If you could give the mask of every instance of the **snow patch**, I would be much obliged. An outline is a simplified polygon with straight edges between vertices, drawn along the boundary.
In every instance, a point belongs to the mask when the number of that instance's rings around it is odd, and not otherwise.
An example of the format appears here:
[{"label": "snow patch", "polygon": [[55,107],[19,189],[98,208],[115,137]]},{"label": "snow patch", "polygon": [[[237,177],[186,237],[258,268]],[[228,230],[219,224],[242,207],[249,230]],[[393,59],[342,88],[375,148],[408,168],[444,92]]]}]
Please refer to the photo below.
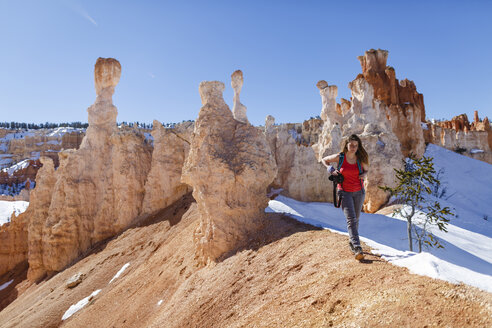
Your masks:
[{"label": "snow patch", "polygon": [[8,287],[14,280],[12,280],[10,281],[5,283],[1,285],[0,286],[0,291]]},{"label": "snow patch", "polygon": [[472,154],[480,153],[484,153],[484,150],[478,149],[471,149],[470,152]]},{"label": "snow patch", "polygon": [[[429,232],[439,239],[445,249],[427,248],[420,254],[408,251],[408,241],[406,237],[406,221],[400,216],[361,213],[359,231],[362,240],[384,259],[395,265],[407,267],[410,272],[455,283],[461,282],[492,293],[492,224],[488,219],[492,212],[492,203],[489,198],[492,193],[492,165],[459,154],[429,143],[424,156],[434,158],[434,166],[437,171],[443,170],[440,177],[442,187],[447,191],[440,199],[430,195],[430,200],[437,200],[443,206],[449,206],[456,215],[450,218],[447,234],[432,226]],[[284,212],[297,220],[348,236],[343,212],[330,203],[300,202],[281,195],[269,202],[266,212]],[[416,218],[418,222],[425,213],[419,213]],[[416,242],[413,249],[418,249]]]},{"label": "snow patch", "polygon": [[159,307],[163,302],[163,300],[159,300],[157,304]]},{"label": "snow patch", "polygon": [[114,280],[116,279],[129,267],[130,263],[126,263],[116,274],[110,281],[109,284]]},{"label": "snow patch", "polygon": [[[382,258],[395,265],[406,267],[413,273],[424,275],[454,283],[462,282],[492,293],[492,270],[491,241],[489,237],[450,225],[448,235],[444,233],[438,236],[445,245],[445,249],[430,249],[419,254],[405,250],[408,246],[408,242],[405,238],[406,230],[406,222],[398,218],[375,214],[361,213],[359,232],[362,241],[372,248],[374,254],[380,254]],[[345,219],[342,211],[334,207],[332,203],[309,203],[297,201],[283,196],[279,196],[270,202],[265,212],[280,212],[288,214],[296,220],[329,230],[347,236]]]},{"label": "snow patch", "polygon": [[10,219],[13,212],[17,216],[22,213],[28,208],[29,204],[29,202],[23,201],[6,201],[0,200],[0,226],[8,222],[10,222]]},{"label": "snow patch", "polygon": [[59,128],[56,128],[46,136],[50,137],[62,137],[64,134],[74,132],[82,132],[85,130],[71,127],[57,127]]},{"label": "snow patch", "polygon": [[26,159],[13,165],[8,168],[5,168],[0,171],[4,172],[7,172],[10,177],[17,171],[23,169],[27,168],[29,165],[29,159]]},{"label": "snow patch", "polygon": [[88,304],[101,290],[101,289],[98,290],[94,291],[92,294],[85,298],[80,301],[74,305],[71,305],[69,309],[66,311],[62,317],[62,321],[67,319],[80,310]]}]

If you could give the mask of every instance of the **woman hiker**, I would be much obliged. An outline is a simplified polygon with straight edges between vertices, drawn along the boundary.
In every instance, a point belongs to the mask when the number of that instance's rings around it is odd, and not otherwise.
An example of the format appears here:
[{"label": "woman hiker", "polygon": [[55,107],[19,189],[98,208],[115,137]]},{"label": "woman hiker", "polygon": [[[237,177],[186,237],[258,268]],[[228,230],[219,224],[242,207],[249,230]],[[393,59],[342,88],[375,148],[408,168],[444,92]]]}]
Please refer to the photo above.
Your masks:
[{"label": "woman hiker", "polygon": [[[364,183],[364,178],[367,174],[369,167],[369,160],[368,155],[362,145],[360,138],[356,135],[352,134],[342,142],[342,152],[324,157],[322,160],[323,164],[328,167],[328,172],[335,176],[341,174],[344,178],[342,183],[337,185],[337,194],[342,197],[341,206],[346,218],[349,237],[349,245],[357,260],[362,260],[364,257],[359,238],[358,229],[359,217],[364,201],[365,196]],[[339,163],[336,168],[328,163]]]}]

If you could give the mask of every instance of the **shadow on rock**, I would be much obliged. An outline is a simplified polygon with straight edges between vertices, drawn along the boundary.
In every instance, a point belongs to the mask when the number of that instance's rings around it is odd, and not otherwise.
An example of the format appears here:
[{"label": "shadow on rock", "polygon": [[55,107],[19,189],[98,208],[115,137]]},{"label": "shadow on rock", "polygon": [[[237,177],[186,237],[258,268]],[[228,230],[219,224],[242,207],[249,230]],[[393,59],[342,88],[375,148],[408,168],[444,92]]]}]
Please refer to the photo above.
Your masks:
[{"label": "shadow on rock", "polygon": [[[116,239],[129,230],[141,227],[145,227],[165,221],[169,221],[169,226],[173,226],[179,223],[184,215],[195,201],[190,192],[182,197],[171,205],[163,209],[157,211],[149,215],[142,216],[135,218],[131,224],[125,230],[114,236],[96,243],[89,249],[77,257],[77,259],[63,269],[65,270],[79,261],[91,255],[99,253],[105,249],[109,242]],[[38,280],[37,283],[47,280],[57,274],[57,272],[53,272]]]},{"label": "shadow on rock", "polygon": [[0,291],[0,312],[5,308],[17,298],[19,294],[17,287],[17,285],[23,281],[27,279],[28,264],[27,260],[18,264],[10,271],[3,275],[0,279],[0,286],[11,282],[10,284]]},{"label": "shadow on rock", "polygon": [[246,245],[235,249],[223,255],[219,260],[219,262],[223,261],[239,252],[246,250],[252,250],[256,251],[264,246],[268,245],[277,241],[295,234],[310,231],[318,231],[324,229],[303,223],[289,217],[289,216],[279,213],[266,213],[266,217],[264,223],[263,228],[258,231],[255,235],[251,237]]}]

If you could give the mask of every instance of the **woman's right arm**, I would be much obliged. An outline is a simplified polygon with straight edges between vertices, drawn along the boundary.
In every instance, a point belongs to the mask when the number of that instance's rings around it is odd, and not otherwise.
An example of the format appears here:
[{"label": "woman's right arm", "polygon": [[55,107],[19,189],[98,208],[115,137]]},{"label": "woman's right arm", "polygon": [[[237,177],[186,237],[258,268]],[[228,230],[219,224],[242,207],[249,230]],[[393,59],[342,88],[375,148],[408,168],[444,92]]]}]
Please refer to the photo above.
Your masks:
[{"label": "woman's right arm", "polygon": [[322,159],[322,163],[326,166],[328,167],[330,164],[331,163],[338,163],[339,159],[339,154],[337,153],[338,154],[333,154],[325,157]]}]

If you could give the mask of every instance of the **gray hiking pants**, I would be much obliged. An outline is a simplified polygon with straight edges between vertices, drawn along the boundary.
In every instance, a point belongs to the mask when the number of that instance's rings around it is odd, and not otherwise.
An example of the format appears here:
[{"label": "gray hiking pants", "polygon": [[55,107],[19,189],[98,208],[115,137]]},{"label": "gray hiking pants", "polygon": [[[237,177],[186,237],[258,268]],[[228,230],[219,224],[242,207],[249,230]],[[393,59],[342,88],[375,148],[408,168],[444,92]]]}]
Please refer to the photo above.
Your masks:
[{"label": "gray hiking pants", "polygon": [[342,199],[341,206],[346,218],[349,237],[350,241],[354,247],[360,246],[359,233],[358,234],[359,219],[362,207],[364,202],[365,197],[365,193],[364,189],[359,191],[353,192],[338,191],[343,195]]}]

